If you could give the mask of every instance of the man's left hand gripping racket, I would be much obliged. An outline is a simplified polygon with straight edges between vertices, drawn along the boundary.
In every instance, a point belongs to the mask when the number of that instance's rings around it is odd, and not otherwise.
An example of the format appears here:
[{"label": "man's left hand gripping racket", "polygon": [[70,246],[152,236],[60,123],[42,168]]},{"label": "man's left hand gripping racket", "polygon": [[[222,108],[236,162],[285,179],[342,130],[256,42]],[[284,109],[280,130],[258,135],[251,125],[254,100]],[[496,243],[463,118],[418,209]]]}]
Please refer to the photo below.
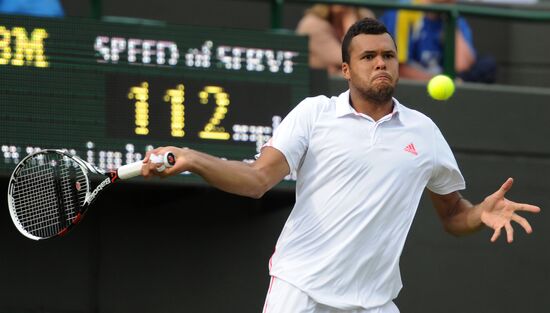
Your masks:
[{"label": "man's left hand gripping racket", "polygon": [[[105,187],[118,181],[135,177],[141,174],[142,161],[132,163],[107,172],[66,152],[59,150],[47,149],[26,156],[16,167],[9,182],[8,193],[8,204],[11,217],[18,230],[26,237],[35,240],[49,239],[66,234],[70,229],[80,221],[89,207]],[[175,156],[170,152],[160,156],[151,155],[151,162],[163,164],[157,169],[161,171],[175,164]],[[92,192],[89,173],[106,177]]]}]

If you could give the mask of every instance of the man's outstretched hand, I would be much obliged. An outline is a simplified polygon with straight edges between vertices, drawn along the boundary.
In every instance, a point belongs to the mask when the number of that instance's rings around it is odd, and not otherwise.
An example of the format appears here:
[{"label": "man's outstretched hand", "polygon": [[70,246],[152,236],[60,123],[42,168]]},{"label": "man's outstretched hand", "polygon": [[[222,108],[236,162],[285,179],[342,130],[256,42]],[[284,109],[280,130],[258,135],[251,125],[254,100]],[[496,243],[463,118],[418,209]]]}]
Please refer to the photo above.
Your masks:
[{"label": "man's outstretched hand", "polygon": [[484,201],[479,204],[481,211],[481,222],[494,230],[493,236],[491,238],[491,242],[495,242],[501,234],[503,228],[505,229],[508,243],[513,242],[514,234],[514,230],[511,223],[513,221],[521,225],[528,234],[532,233],[532,227],[526,219],[518,215],[516,211],[525,211],[535,213],[541,212],[538,206],[522,203],[513,202],[505,198],[505,194],[510,190],[513,184],[513,178],[508,178],[506,182],[493,194],[485,198]]}]

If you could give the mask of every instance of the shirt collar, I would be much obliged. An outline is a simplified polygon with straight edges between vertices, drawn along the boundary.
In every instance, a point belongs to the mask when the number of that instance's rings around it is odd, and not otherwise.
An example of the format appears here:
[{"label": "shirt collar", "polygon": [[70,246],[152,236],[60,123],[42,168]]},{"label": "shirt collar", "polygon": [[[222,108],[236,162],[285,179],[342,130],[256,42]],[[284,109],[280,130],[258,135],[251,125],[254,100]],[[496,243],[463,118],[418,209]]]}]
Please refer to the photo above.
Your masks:
[{"label": "shirt collar", "polygon": [[[339,95],[336,100],[336,108],[335,112],[337,118],[345,116],[351,114],[359,116],[365,116],[365,115],[357,112],[351,105],[349,101],[349,89]],[[394,104],[392,113],[391,114],[391,119],[395,118],[402,123],[402,117],[400,112],[404,109],[397,99],[392,98]]]},{"label": "shirt collar", "polygon": [[349,90],[347,90],[339,95],[336,100],[336,117],[341,117],[350,114],[357,114],[357,113],[353,108],[349,102]]}]

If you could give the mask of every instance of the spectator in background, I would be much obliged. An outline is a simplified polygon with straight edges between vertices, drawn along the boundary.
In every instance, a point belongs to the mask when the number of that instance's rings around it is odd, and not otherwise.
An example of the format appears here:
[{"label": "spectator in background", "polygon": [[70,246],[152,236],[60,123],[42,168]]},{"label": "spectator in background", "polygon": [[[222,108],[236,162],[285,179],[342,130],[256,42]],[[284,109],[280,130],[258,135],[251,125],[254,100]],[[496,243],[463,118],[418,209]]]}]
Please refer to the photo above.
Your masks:
[{"label": "spectator in background", "polygon": [[367,17],[374,17],[373,12],[365,8],[359,8],[341,5],[333,5],[317,4],[306,10],[305,14],[298,24],[296,31],[299,34],[309,36],[309,64],[312,69],[327,69],[328,73],[332,75],[341,75],[341,67],[342,63],[341,54],[341,46],[342,40],[349,27],[362,18]]},{"label": "spectator in background", "polygon": [[[379,18],[386,26],[395,39],[398,47],[398,57],[400,64],[400,77],[419,80],[427,80],[434,76],[443,72],[444,50],[444,29],[445,25],[443,15],[439,13],[402,10],[389,10]],[[455,44],[455,70],[458,77],[465,81],[492,83],[496,80],[496,63],[491,57],[479,57],[474,48],[472,32],[465,18],[459,17],[457,21]],[[413,0],[414,3],[431,4],[451,4],[457,2],[453,0]]]},{"label": "spectator in background", "polygon": [[64,11],[61,4],[58,0],[0,0],[0,14],[27,15],[33,16],[48,17],[64,17]]}]

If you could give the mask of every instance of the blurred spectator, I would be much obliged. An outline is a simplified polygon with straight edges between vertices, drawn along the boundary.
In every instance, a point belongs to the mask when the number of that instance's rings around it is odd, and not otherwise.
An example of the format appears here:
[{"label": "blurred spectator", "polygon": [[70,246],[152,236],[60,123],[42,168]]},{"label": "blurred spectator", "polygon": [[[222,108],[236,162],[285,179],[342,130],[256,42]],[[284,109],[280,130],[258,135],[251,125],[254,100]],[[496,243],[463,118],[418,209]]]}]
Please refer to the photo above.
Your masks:
[{"label": "blurred spectator", "polygon": [[[426,80],[443,72],[444,46],[444,15],[438,13],[402,10],[388,10],[380,18],[394,37],[398,47],[398,56],[400,63],[400,77],[421,80]],[[490,83],[494,82],[496,78],[496,63],[491,57],[477,57],[473,42],[473,34],[465,18],[459,17],[457,23],[455,46],[455,69],[457,76],[463,80]],[[455,0],[415,0],[414,3],[432,4],[455,3]]]},{"label": "blurred spectator", "polygon": [[0,13],[3,14],[26,15],[48,17],[64,17],[64,11],[61,4],[59,0],[0,0]]},{"label": "blurred spectator", "polygon": [[341,66],[342,62],[341,49],[341,42],[348,28],[358,20],[365,17],[374,17],[374,14],[369,9],[340,5],[331,5],[317,4],[306,10],[305,14],[298,24],[296,31],[299,34],[309,36],[309,64],[311,68],[318,69],[327,69],[329,74],[341,74]]}]

